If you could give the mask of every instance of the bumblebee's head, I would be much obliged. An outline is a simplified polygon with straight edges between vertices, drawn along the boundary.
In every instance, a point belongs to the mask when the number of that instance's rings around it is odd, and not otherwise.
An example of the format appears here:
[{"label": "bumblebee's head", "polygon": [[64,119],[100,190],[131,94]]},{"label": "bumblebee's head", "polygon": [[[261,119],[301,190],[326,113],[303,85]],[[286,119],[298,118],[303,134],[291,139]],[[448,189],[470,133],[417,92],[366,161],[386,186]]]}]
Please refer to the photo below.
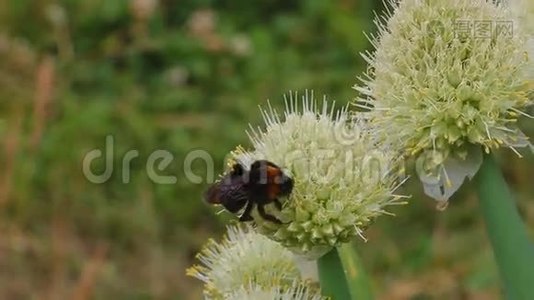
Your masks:
[{"label": "bumblebee's head", "polygon": [[294,184],[294,183],[293,179],[283,173],[282,173],[278,176],[280,176],[280,184],[279,182],[280,194],[282,196],[288,196],[292,191]]}]

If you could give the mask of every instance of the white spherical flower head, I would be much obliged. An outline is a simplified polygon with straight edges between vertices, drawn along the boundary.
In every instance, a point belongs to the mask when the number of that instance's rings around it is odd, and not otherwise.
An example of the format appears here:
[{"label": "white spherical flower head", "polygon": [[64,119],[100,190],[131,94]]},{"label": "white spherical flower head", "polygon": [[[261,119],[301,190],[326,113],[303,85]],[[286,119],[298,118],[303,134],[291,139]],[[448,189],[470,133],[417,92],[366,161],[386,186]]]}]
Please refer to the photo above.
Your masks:
[{"label": "white spherical flower head", "polygon": [[252,284],[268,289],[275,287],[279,288],[291,286],[295,280],[300,280],[300,274],[292,253],[279,244],[270,240],[262,235],[255,232],[249,227],[245,228],[238,226],[229,226],[226,235],[220,243],[210,240],[204,248],[197,256],[201,263],[192,267],[187,270],[186,274],[197,278],[205,283],[204,294],[211,299],[227,299],[223,296],[243,287]]},{"label": "white spherical flower head", "polygon": [[527,38],[523,29],[514,20],[510,9],[484,0],[405,0],[400,2],[390,0],[388,16],[378,19],[379,35],[371,38],[376,51],[363,55],[370,65],[362,85],[355,88],[363,94],[357,105],[371,109],[367,114],[376,129],[376,133],[390,144],[395,144],[405,149],[407,155],[424,155],[420,176],[427,193],[438,200],[447,200],[459,187],[466,177],[472,177],[478,169],[482,160],[481,148],[487,152],[502,146],[511,148],[529,146],[528,138],[517,128],[517,120],[520,115],[529,116],[522,111],[534,102],[527,97],[533,86],[528,80]]},{"label": "white spherical flower head", "polygon": [[258,231],[298,253],[313,259],[322,255],[332,248],[361,234],[375,217],[386,213],[385,206],[402,203],[400,196],[394,195],[398,177],[394,171],[394,154],[375,142],[373,135],[363,120],[351,118],[345,108],[336,112],[333,105],[329,106],[325,98],[321,108],[317,107],[312,94],[303,96],[301,109],[296,93],[286,100],[286,109],[283,119],[271,108],[266,111],[262,111],[266,125],[265,129],[252,130],[250,136],[254,149],[247,152],[240,148],[233,153],[233,159],[246,168],[257,160],[266,160],[280,167],[293,181],[293,187],[289,196],[281,199],[282,206],[281,210],[272,204],[266,205],[266,212],[280,220],[281,224],[267,220],[256,211],[252,213]]},{"label": "white spherical flower head", "polygon": [[243,287],[229,294],[225,295],[225,300],[249,300],[251,299],[258,300],[326,300],[327,298],[320,295],[319,291],[315,288],[311,287],[304,283],[296,281],[288,288],[273,287],[267,288],[256,285],[251,285],[247,287]]}]

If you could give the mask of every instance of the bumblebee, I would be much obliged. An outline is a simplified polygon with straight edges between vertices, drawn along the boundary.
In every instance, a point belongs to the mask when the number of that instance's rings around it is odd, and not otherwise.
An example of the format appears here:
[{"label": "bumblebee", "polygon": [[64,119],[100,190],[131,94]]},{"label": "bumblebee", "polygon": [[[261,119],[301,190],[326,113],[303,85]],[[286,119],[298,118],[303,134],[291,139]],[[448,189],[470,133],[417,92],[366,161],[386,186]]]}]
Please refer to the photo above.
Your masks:
[{"label": "bumblebee", "polygon": [[230,212],[235,214],[245,208],[238,220],[242,222],[252,221],[253,219],[251,215],[252,209],[256,206],[259,215],[264,219],[271,222],[281,224],[282,222],[274,216],[266,213],[264,206],[273,202],[278,210],[282,210],[282,205],[278,198],[291,195],[294,183],[292,179],[285,174],[278,166],[271,162],[266,160],[257,160],[251,164],[248,171],[239,163],[234,164],[231,171],[218,181],[208,188],[204,195],[205,201],[210,204],[216,204],[221,205]]}]

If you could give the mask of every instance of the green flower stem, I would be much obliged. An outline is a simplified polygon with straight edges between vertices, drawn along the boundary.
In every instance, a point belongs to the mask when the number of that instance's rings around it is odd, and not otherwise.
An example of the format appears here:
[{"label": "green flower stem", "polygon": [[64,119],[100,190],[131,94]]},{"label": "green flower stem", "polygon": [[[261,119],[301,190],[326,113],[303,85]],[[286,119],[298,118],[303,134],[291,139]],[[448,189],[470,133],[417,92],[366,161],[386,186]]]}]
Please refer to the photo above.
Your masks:
[{"label": "green flower stem", "polygon": [[505,288],[510,299],[534,299],[534,248],[529,240],[527,231],[519,215],[512,196],[496,162],[491,155],[486,155],[476,178],[476,185],[478,192],[481,210],[486,224],[488,233],[499,269],[504,282]]},{"label": "green flower stem", "polygon": [[368,278],[362,263],[356,250],[355,242],[350,243],[345,243],[338,247],[338,251],[344,270],[346,279],[348,283],[349,291],[352,297],[351,299],[365,300],[369,300],[373,299],[372,291],[370,285]]},{"label": "green flower stem", "polygon": [[329,297],[333,300],[345,300],[352,299],[349,290],[348,286],[338,252],[336,248],[335,248],[317,260],[319,273],[319,277],[321,289],[323,295]]}]

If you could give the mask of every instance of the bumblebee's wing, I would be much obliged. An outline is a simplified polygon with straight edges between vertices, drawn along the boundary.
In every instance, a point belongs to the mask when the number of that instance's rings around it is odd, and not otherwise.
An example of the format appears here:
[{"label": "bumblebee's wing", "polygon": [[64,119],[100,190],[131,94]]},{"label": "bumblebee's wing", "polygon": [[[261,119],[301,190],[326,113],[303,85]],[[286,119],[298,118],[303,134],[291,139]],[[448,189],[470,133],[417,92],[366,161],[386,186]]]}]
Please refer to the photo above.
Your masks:
[{"label": "bumblebee's wing", "polygon": [[244,207],[248,201],[248,194],[242,182],[233,182],[235,183],[221,185],[219,189],[219,199],[221,203],[226,209],[232,213],[236,213]]},{"label": "bumblebee's wing", "polygon": [[204,201],[210,204],[222,204],[219,195],[219,191],[221,184],[221,182],[216,182],[218,183],[215,183],[211,186],[208,189],[204,194],[203,199],[204,197]]},{"label": "bumblebee's wing", "polygon": [[229,212],[236,213],[243,208],[246,204],[248,200],[248,194],[245,188],[243,181],[238,178],[225,178],[228,180],[222,180],[214,184],[205,192],[204,197],[205,201],[210,204],[219,205],[223,205]]}]

